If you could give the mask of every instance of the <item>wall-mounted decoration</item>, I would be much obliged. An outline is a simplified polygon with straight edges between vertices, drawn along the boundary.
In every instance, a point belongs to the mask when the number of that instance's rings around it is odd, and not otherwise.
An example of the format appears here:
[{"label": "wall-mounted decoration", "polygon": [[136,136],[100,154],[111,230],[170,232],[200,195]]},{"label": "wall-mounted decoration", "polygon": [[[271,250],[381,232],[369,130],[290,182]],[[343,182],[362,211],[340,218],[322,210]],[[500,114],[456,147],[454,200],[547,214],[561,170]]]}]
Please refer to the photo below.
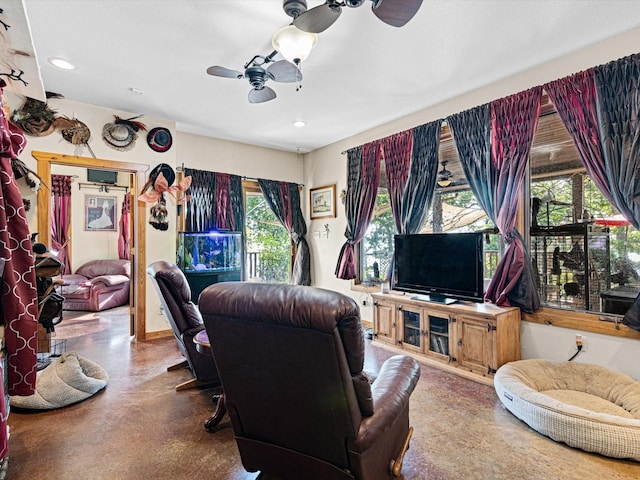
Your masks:
[{"label": "wall-mounted decoration", "polygon": [[336,184],[332,185],[311,189],[310,190],[310,215],[311,219],[328,218],[336,218]]},{"label": "wall-mounted decoration", "polygon": [[172,144],[172,137],[170,132],[167,128],[159,127],[155,127],[150,130],[147,135],[147,142],[149,146],[153,151],[161,153],[167,151],[171,148]]},{"label": "wall-mounted decoration", "polygon": [[85,231],[116,231],[117,222],[116,221],[116,196],[97,196],[85,195]]},{"label": "wall-mounted decoration", "polygon": [[91,154],[95,159],[95,155],[88,143],[91,135],[89,127],[83,122],[75,118],[71,118],[64,116],[55,119],[53,124],[55,128],[59,129],[62,136],[65,140],[74,145],[86,145]]},{"label": "wall-mounted decoration", "polygon": [[114,114],[115,122],[104,124],[102,134],[103,139],[108,146],[119,151],[127,151],[132,149],[138,136],[137,133],[140,130],[146,131],[146,127],[142,122],[134,121],[142,115],[140,115],[127,119],[123,119]]}]

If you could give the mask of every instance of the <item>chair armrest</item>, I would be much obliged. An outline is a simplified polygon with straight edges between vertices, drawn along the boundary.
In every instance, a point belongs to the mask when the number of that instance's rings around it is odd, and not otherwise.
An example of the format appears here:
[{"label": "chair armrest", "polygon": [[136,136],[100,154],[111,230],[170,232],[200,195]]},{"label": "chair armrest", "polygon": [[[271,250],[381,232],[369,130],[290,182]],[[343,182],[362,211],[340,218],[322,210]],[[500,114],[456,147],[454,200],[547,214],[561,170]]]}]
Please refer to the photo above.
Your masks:
[{"label": "chair armrest", "polygon": [[54,277],[62,280],[64,286],[73,285],[79,285],[85,283],[90,279],[82,275],[76,274],[64,274],[58,277]]},{"label": "chair armrest", "polygon": [[394,420],[405,408],[420,376],[420,367],[418,362],[411,357],[404,355],[395,355],[384,362],[376,379],[371,387],[374,405],[374,411],[372,416],[363,418],[359,429],[358,436],[352,444],[356,451],[364,452],[375,443],[380,436],[392,425]]},{"label": "chair armrest", "polygon": [[94,286],[101,284],[111,287],[112,286],[118,286],[130,281],[129,277],[122,275],[100,275],[89,280],[89,283]]}]

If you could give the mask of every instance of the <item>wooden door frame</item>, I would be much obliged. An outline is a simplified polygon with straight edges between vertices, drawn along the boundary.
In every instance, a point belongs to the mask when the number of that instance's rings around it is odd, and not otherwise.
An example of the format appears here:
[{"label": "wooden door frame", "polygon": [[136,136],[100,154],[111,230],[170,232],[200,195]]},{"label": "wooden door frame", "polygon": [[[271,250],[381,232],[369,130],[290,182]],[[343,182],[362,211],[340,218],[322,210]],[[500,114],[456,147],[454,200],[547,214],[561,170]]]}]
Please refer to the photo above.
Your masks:
[{"label": "wooden door frame", "polygon": [[[149,165],[134,163],[37,151],[32,151],[32,155],[37,161],[37,172],[39,176],[46,185],[51,185],[51,165],[61,165],[103,169],[130,173],[132,203],[138,206],[131,209],[133,220],[132,224],[133,230],[131,238],[131,287],[130,304],[131,334],[138,340],[146,340],[146,238],[146,204],[137,200],[141,189],[146,181],[146,175]],[[51,193],[47,187],[41,187],[37,193],[38,241],[47,245],[51,245],[51,213],[50,209]]]}]

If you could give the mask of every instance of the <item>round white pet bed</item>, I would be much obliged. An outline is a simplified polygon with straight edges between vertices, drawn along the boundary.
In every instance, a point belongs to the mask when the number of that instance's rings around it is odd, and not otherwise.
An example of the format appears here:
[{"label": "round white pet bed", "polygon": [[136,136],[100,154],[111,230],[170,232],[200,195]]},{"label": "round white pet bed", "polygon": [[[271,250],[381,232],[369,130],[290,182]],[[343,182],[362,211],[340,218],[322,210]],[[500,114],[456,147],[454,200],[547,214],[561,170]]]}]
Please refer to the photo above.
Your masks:
[{"label": "round white pet bed", "polygon": [[511,362],[499,368],[494,379],[495,390],[504,406],[516,416],[538,432],[555,440],[583,450],[617,458],[629,458],[640,462],[640,383],[627,375],[600,366],[570,362],[555,363],[538,359],[531,359]]}]

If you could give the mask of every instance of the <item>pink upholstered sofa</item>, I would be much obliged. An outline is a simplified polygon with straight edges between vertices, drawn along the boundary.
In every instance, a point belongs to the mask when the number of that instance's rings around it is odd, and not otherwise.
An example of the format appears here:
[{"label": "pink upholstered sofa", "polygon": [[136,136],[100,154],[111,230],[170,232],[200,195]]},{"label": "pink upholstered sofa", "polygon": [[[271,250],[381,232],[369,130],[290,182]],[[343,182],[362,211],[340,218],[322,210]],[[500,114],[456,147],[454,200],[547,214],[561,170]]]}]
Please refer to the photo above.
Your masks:
[{"label": "pink upholstered sofa", "polygon": [[130,278],[130,262],[126,260],[112,260],[93,260],[84,264],[76,270],[75,274],[67,274],[59,276],[64,281],[59,291],[65,299],[63,303],[63,310],[99,311],[127,304],[129,300]]}]

